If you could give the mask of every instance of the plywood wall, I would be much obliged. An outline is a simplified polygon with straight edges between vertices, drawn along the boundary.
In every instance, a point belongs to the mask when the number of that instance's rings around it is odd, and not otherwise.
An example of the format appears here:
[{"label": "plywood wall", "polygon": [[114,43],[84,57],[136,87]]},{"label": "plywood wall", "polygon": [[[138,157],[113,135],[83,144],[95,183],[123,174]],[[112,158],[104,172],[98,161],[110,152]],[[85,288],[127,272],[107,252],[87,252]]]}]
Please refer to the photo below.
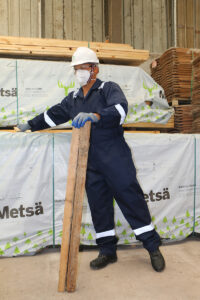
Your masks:
[{"label": "plywood wall", "polygon": [[123,23],[123,43],[129,43],[139,49],[148,49],[152,52],[160,52],[164,51],[167,47],[167,31],[166,8],[166,0],[123,0],[123,16],[124,14]]},{"label": "plywood wall", "polygon": [[40,0],[0,0],[0,35],[22,36],[27,37],[40,37],[41,27],[40,16],[39,18],[40,12]]},{"label": "plywood wall", "polygon": [[177,3],[177,45],[181,47],[198,48],[200,48],[200,0],[178,0]]},{"label": "plywood wall", "polygon": [[77,40],[96,41],[105,41],[104,26],[104,0],[46,0],[42,2],[43,22],[43,29],[42,33],[44,37],[53,38],[60,38]]},{"label": "plywood wall", "polygon": [[[108,38],[110,42],[127,43],[138,49],[147,49],[155,53],[161,53],[171,46],[190,47],[200,48],[200,0],[96,0],[0,0],[0,35],[54,38],[93,41],[98,41],[103,42]],[[176,2],[176,12],[173,10]]]}]

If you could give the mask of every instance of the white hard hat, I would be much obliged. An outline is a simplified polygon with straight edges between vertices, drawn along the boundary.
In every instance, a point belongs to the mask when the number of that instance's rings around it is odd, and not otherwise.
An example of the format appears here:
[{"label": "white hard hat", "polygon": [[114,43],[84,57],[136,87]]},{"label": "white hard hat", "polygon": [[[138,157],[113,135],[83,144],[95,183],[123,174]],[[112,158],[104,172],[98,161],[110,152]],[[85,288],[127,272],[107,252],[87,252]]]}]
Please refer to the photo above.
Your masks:
[{"label": "white hard hat", "polygon": [[85,47],[80,47],[78,48],[77,48],[72,57],[71,67],[72,66],[74,66],[86,63],[99,63],[99,61],[97,57],[95,52],[89,48]]}]

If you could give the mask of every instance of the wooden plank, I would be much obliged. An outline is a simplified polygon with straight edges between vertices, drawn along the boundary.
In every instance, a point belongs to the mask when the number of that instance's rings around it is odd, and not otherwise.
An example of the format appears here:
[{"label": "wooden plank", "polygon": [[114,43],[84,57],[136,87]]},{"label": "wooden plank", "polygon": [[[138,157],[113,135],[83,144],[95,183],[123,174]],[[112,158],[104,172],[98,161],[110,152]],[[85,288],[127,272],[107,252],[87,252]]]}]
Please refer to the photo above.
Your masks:
[{"label": "wooden plank", "polygon": [[70,245],[71,233],[71,224],[73,212],[73,205],[74,199],[77,170],[78,158],[78,150],[80,135],[80,130],[73,127],[71,144],[70,149],[70,153],[68,165],[68,170],[66,190],[65,205],[64,209],[63,226],[62,242],[61,246],[60,263],[59,275],[58,290],[60,292],[64,292],[65,290],[67,270],[69,250]]},{"label": "wooden plank", "polygon": [[145,122],[131,123],[127,124],[123,124],[123,127],[127,127],[140,128],[174,128],[174,116],[172,116],[168,122],[169,123],[163,124],[155,123]]},{"label": "wooden plank", "polygon": [[186,0],[178,0],[177,3],[177,46],[180,47],[186,47],[186,14],[185,10],[186,4]]},{"label": "wooden plank", "polygon": [[80,129],[80,134],[79,149],[78,158],[77,171],[75,191],[74,198],[74,205],[71,232],[70,246],[68,262],[67,277],[67,292],[74,292],[76,285],[77,276],[78,270],[78,257],[80,241],[80,236],[82,216],[82,211],[85,188],[86,174],[88,155],[91,123],[87,122],[84,127]]},{"label": "wooden plank", "polygon": [[20,36],[26,37],[30,37],[31,31],[31,1],[29,0],[20,0]]},{"label": "wooden plank", "polygon": [[109,5],[109,38],[111,42],[117,43],[121,43],[122,41],[122,1],[120,0],[110,0]]},{"label": "wooden plank", "polygon": [[31,7],[30,24],[31,24],[30,27],[30,37],[39,37],[39,26],[41,26],[41,24],[39,18],[39,1],[37,0],[33,0],[35,1],[31,1]]},{"label": "wooden plank", "polygon": [[196,0],[195,3],[195,48],[200,48],[200,0]]},{"label": "wooden plank", "polygon": [[152,0],[152,10],[153,28],[153,51],[154,53],[158,53],[162,52],[161,45],[160,46],[161,36],[161,2],[156,0]]},{"label": "wooden plank", "polygon": [[9,20],[8,29],[8,34],[12,36],[19,36],[19,20],[20,10],[20,6],[19,1],[21,0],[16,0],[13,2],[12,0],[8,0],[8,16]]},{"label": "wooden plank", "polygon": [[83,128],[79,129],[73,128],[72,134],[72,138],[70,150],[70,154],[68,166],[68,172],[65,203],[63,223],[63,230],[61,250],[60,261],[60,265],[58,289],[59,292],[64,292],[67,286],[67,291],[71,292],[75,291],[77,274],[78,262],[78,255],[80,240],[80,234],[82,215],[82,207],[84,195],[85,187],[85,183],[87,162],[89,145],[89,140],[91,123],[87,122]]},{"label": "wooden plank", "polygon": [[63,0],[54,0],[53,5],[53,37],[57,39],[63,39],[63,16]]},{"label": "wooden plank", "polygon": [[186,0],[186,47],[189,48],[194,48],[194,9],[193,5],[194,1],[192,0]]},{"label": "wooden plank", "polygon": [[72,14],[72,1],[70,0],[64,0],[63,4],[64,6],[64,17],[63,15],[64,21],[64,39],[71,39],[73,38],[72,31],[73,24],[72,21],[73,23]]},{"label": "wooden plank", "polygon": [[72,4],[72,8],[73,24],[72,32],[73,32],[72,36],[74,40],[82,40],[83,35],[82,28],[83,19],[82,18],[82,0],[73,0]]},{"label": "wooden plank", "polygon": [[7,1],[4,0],[0,0],[0,34],[3,35],[8,35],[8,5]]},{"label": "wooden plank", "polygon": [[93,5],[92,9],[93,17],[93,22],[92,27],[93,25],[92,40],[94,41],[101,42],[105,40],[105,38],[103,34],[103,21],[104,23],[103,16],[103,0],[93,0]]},{"label": "wooden plank", "polygon": [[[46,39],[14,37],[7,37],[0,36],[0,53],[8,56],[13,55],[26,56],[35,58],[40,56],[41,58],[64,59],[68,58],[70,59],[77,47],[84,46],[88,46],[88,42],[78,41],[69,41],[50,39]],[[132,65],[138,65],[145,61],[149,58],[149,51],[145,50],[138,50],[134,49],[129,45],[103,43],[99,43],[91,42],[90,46],[97,54],[101,62],[107,62],[120,63]]]},{"label": "wooden plank", "polygon": [[167,48],[167,13],[166,0],[161,0],[161,28],[160,45],[161,52],[164,52]]},{"label": "wooden plank", "polygon": [[83,36],[83,40],[90,41],[92,41],[92,0],[84,0],[83,3]]},{"label": "wooden plank", "polygon": [[53,0],[48,0],[48,4],[47,1],[43,1],[43,19],[44,17],[43,26],[43,36],[45,36],[45,38],[53,38]]},{"label": "wooden plank", "polygon": [[[124,43],[133,44],[132,24],[132,10],[131,8],[132,4],[132,0],[124,0],[123,3],[123,8],[124,6],[123,13],[123,41]],[[150,1],[152,0],[148,0]]]},{"label": "wooden plank", "polygon": [[153,32],[152,15],[152,1],[150,0],[143,0],[143,4],[144,22],[144,49],[148,49],[149,51],[153,52]]},{"label": "wooden plank", "polygon": [[[87,46],[87,41],[64,40],[58,39],[56,40],[56,44],[54,39],[42,38],[43,39],[37,38],[18,37],[4,36],[0,36],[0,44],[12,45],[42,46],[46,47],[44,46],[52,47],[50,46],[57,47],[72,47],[76,48],[80,46]],[[91,46],[95,49],[115,50],[124,51],[132,51],[133,49],[130,45],[126,44],[109,43],[95,42],[91,42]],[[139,51],[143,52],[143,50],[133,50],[135,51]],[[144,52],[146,52],[145,49]]]},{"label": "wooden plank", "polygon": [[144,38],[143,21],[143,1],[139,0],[135,0],[134,3],[134,11],[133,20],[134,32],[133,30],[134,37],[133,42],[134,48],[139,49],[144,49]]}]

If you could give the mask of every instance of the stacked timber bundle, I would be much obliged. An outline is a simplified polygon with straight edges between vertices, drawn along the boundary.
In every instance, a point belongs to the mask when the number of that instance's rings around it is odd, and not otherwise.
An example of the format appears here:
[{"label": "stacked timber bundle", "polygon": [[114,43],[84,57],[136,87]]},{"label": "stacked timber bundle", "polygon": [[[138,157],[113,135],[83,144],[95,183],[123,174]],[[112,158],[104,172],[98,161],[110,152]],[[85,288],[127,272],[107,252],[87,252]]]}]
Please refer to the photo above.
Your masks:
[{"label": "stacked timber bundle", "polygon": [[192,131],[192,124],[193,120],[192,115],[192,105],[177,105],[179,106],[175,106],[175,120],[174,127],[175,131],[179,132],[180,133],[191,133]]},{"label": "stacked timber bundle", "polygon": [[191,91],[192,61],[195,56],[197,51],[193,49],[181,48],[170,48],[162,54],[162,56],[154,62],[152,63],[151,68],[151,74],[154,79],[162,86],[165,92],[168,102],[174,104],[172,105],[176,105],[179,103],[183,104],[184,103],[191,103]]},{"label": "stacked timber bundle", "polygon": [[131,45],[125,44],[92,42],[82,41],[67,40],[51,39],[29,38],[19,37],[12,37],[0,36],[0,57],[9,57],[32,58],[54,60],[63,60],[70,61],[73,54],[77,47],[89,47],[96,52],[100,62],[119,64],[131,65],[138,66],[149,58],[149,51],[145,50],[139,50],[133,49]]},{"label": "stacked timber bundle", "polygon": [[200,56],[198,56],[193,62],[193,83],[192,102],[192,113],[193,117],[192,132],[196,133],[198,132],[199,134],[200,130]]}]

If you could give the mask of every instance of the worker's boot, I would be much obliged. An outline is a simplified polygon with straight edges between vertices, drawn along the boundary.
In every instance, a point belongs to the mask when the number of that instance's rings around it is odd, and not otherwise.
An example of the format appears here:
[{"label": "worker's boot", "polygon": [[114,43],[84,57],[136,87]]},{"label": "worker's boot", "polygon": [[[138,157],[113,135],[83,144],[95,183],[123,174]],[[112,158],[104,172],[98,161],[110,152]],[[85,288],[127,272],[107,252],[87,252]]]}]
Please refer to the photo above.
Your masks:
[{"label": "worker's boot", "polygon": [[152,266],[155,271],[160,272],[164,270],[165,266],[165,262],[164,258],[161,253],[159,249],[156,250],[152,252],[149,252],[150,257]]},{"label": "worker's boot", "polygon": [[117,256],[116,254],[112,255],[105,255],[100,253],[98,257],[90,262],[90,267],[95,270],[103,268],[109,264],[109,263],[113,263],[117,261]]}]

